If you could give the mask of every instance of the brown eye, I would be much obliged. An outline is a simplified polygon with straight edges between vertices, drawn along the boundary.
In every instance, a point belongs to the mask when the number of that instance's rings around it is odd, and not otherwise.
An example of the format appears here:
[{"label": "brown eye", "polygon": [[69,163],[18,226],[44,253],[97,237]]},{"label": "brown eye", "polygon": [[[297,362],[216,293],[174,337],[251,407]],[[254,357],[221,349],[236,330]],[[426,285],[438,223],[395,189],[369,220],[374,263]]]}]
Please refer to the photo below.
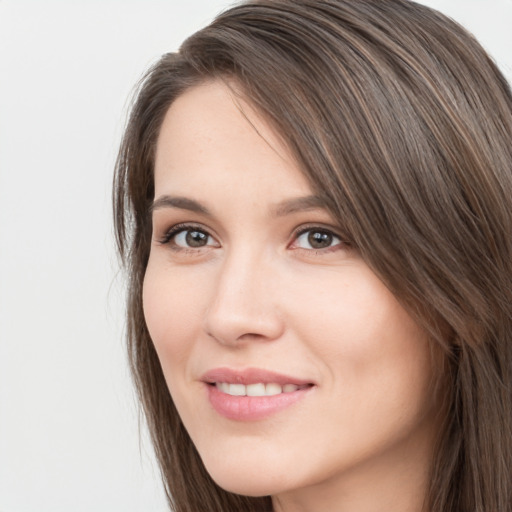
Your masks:
[{"label": "brown eye", "polygon": [[205,231],[195,228],[182,228],[178,227],[177,231],[169,233],[165,242],[171,242],[177,248],[182,248],[186,249],[189,248],[196,249],[216,245],[215,239]]},{"label": "brown eye", "polygon": [[325,248],[329,247],[332,243],[334,236],[330,233],[326,232],[314,231],[310,231],[308,235],[308,242],[312,248],[319,249]]},{"label": "brown eye", "polygon": [[185,237],[186,245],[190,247],[202,247],[207,245],[208,241],[208,235],[203,232],[195,230],[184,231]]},{"label": "brown eye", "polygon": [[340,238],[328,230],[322,229],[316,229],[312,228],[304,231],[298,235],[294,245],[299,248],[304,249],[317,250],[326,249],[340,244],[341,242]]}]

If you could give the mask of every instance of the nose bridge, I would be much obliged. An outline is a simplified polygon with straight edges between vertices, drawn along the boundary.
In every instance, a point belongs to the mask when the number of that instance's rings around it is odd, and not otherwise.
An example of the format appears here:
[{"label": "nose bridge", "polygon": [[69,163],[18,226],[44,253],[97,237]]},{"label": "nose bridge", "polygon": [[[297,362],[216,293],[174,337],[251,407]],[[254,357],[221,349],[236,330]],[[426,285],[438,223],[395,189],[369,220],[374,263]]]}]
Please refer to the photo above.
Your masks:
[{"label": "nose bridge", "polygon": [[263,253],[247,246],[242,246],[238,250],[229,252],[220,265],[215,289],[212,295],[205,320],[207,333],[218,341],[225,344],[234,343],[250,339],[274,339],[280,335],[282,326],[275,298],[274,287],[275,279],[270,262],[265,258]]}]

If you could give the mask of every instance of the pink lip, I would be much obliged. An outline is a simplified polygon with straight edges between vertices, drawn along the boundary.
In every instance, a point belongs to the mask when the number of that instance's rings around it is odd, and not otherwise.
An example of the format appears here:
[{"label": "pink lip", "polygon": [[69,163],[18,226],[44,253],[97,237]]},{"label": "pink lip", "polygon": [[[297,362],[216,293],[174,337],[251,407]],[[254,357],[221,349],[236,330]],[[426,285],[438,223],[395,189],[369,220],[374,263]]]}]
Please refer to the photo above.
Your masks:
[{"label": "pink lip", "polygon": [[310,381],[289,376],[266,370],[255,368],[249,368],[242,370],[235,370],[227,368],[217,368],[206,372],[200,379],[207,383],[223,382],[244,384],[245,385],[259,383],[276,383],[282,386],[286,384],[294,384],[300,386],[314,384]]},{"label": "pink lip", "polygon": [[[266,370],[251,368],[242,371],[220,368],[206,372],[201,380],[205,382],[210,403],[217,413],[231,420],[240,421],[257,421],[279,412],[298,402],[308,394],[314,386],[310,381],[287,376]],[[220,382],[246,384],[262,383],[293,384],[304,387],[294,391],[271,396],[254,397],[250,396],[234,396],[221,392],[213,383]]]}]

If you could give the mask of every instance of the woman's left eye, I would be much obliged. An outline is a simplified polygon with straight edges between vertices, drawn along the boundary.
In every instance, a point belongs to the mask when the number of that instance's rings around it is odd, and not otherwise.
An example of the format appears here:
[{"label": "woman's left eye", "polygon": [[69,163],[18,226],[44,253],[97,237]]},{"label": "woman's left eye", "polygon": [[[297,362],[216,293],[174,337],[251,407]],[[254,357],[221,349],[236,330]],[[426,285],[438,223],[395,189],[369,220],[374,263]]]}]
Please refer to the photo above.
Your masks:
[{"label": "woman's left eye", "polygon": [[336,247],[342,243],[339,237],[327,229],[315,228],[310,228],[299,233],[292,245],[292,248],[296,248],[314,250],[321,250]]}]

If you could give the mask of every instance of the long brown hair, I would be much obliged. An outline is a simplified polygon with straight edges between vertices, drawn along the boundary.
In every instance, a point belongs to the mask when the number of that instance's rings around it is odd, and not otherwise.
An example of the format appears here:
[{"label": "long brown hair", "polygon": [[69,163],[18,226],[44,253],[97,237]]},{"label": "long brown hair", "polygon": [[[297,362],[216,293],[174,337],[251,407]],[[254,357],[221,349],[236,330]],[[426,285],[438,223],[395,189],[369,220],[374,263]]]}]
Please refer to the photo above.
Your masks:
[{"label": "long brown hair", "polygon": [[144,321],[141,290],[150,248],[151,222],[149,207],[153,199],[153,164],[156,141],[164,115],[175,98],[194,85],[211,79],[228,80],[280,133],[296,157],[313,188],[324,196],[333,215],[348,229],[367,263],[432,337],[432,343],[445,353],[443,376],[448,414],[432,466],[426,506],[430,512],[508,512],[512,510],[512,97],[506,81],[476,40],[459,25],[433,10],[406,0],[250,0],[232,8],[184,42],[179,52],[163,56],[141,82],[118,157],[114,189],[114,207],[118,247],[129,274],[127,321],[128,346],[133,373],[161,468],[169,500],[176,512],[272,511],[270,497],[251,498],[234,495],[219,488],[209,477],[174,407]]}]

